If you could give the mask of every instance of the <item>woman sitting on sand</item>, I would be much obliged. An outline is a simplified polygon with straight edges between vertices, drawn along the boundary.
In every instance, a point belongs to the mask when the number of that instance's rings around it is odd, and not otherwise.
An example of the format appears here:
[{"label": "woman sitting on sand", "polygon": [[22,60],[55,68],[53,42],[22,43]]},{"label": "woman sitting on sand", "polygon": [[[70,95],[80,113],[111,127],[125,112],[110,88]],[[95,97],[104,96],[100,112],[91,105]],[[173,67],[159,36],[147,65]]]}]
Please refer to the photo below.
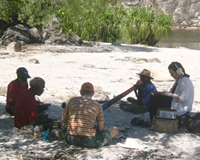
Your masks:
[{"label": "woman sitting on sand", "polygon": [[[187,74],[186,73],[181,63],[177,62],[172,62],[168,67],[169,72],[171,75],[175,80],[175,82],[173,86],[169,92],[165,91],[161,92],[154,92],[153,101],[150,108],[150,115],[151,119],[155,116],[157,108],[157,106],[160,107],[170,108],[176,110],[177,112],[179,123],[179,127],[181,127],[183,123],[183,119],[184,115],[185,115],[192,110],[192,108],[194,97],[194,88],[192,83],[190,79],[188,78],[191,77]],[[161,98],[163,103],[163,104],[156,104],[156,100],[161,101]],[[167,104],[169,106],[164,106],[164,104]],[[163,98],[160,97],[163,96]]]}]

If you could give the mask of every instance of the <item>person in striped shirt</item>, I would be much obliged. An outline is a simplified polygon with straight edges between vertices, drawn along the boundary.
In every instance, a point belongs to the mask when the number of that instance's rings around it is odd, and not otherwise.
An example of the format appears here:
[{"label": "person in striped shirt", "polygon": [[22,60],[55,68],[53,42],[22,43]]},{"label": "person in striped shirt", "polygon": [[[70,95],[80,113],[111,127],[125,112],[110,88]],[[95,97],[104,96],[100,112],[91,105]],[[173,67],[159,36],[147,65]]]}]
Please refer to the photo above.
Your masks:
[{"label": "person in striped shirt", "polygon": [[80,146],[90,148],[95,148],[103,146],[111,142],[112,138],[114,138],[119,132],[117,127],[110,128],[109,130],[104,130],[104,118],[103,109],[101,105],[97,102],[91,98],[94,94],[94,88],[92,84],[88,82],[87,82],[83,84],[82,84],[80,92],[81,96],[79,97],[75,97],[70,99],[63,112],[62,117],[62,128],[64,133],[64,137],[66,142],[72,145]]}]

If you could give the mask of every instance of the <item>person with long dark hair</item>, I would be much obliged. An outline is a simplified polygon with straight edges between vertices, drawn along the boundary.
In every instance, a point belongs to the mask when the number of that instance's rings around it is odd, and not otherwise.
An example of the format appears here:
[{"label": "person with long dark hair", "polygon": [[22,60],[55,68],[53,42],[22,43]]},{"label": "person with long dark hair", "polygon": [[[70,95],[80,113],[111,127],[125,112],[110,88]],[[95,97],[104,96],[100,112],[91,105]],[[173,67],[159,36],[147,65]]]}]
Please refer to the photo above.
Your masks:
[{"label": "person with long dark hair", "polygon": [[[163,107],[165,104],[165,108],[170,108],[176,110],[179,122],[179,127],[181,127],[180,125],[182,124],[183,116],[190,112],[192,109],[193,102],[194,100],[194,89],[193,84],[189,77],[190,77],[185,71],[185,70],[181,63],[177,62],[172,62],[168,67],[169,72],[171,75],[175,80],[175,82],[173,86],[168,93],[168,91],[159,92],[159,94],[165,97],[163,101]],[[156,108],[157,104],[156,106],[155,102],[153,103],[152,104],[150,114],[151,118],[151,120],[154,115],[155,117]]]}]

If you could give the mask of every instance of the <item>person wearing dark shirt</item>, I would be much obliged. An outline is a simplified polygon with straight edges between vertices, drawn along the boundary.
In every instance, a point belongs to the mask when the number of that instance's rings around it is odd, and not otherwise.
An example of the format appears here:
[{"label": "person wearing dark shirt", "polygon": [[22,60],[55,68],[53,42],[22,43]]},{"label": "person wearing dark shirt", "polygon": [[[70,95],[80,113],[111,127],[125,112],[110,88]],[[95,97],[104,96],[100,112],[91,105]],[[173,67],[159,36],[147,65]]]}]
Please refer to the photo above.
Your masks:
[{"label": "person wearing dark shirt", "polygon": [[28,73],[27,69],[23,67],[19,67],[21,68],[18,68],[16,72],[17,74],[17,79],[14,80],[10,82],[7,88],[7,93],[6,108],[5,108],[7,112],[11,115],[14,115],[14,108],[15,102],[17,97],[21,91],[29,89],[28,88],[28,86],[27,79],[31,77],[30,76]]},{"label": "person wearing dark shirt", "polygon": [[154,79],[149,75],[151,74],[149,70],[145,69],[140,73],[138,75],[140,76],[140,80],[142,83],[141,85],[137,85],[135,86],[136,88],[134,91],[137,98],[138,99],[136,99],[132,97],[128,97],[127,100],[127,101],[131,103],[122,103],[120,104],[120,108],[123,110],[132,112],[138,114],[143,113],[148,111],[150,106],[151,100],[151,93],[154,91],[156,91],[156,87],[155,86],[151,81],[151,79]]},{"label": "person wearing dark shirt", "polygon": [[41,78],[40,77],[36,77],[30,81],[30,89],[25,90],[20,93],[17,98],[15,104],[14,115],[14,121],[15,127],[20,128],[26,125],[34,125],[38,123],[39,122],[38,113],[37,100],[36,102],[35,95],[41,96],[40,95],[43,93],[45,85],[45,81]]}]

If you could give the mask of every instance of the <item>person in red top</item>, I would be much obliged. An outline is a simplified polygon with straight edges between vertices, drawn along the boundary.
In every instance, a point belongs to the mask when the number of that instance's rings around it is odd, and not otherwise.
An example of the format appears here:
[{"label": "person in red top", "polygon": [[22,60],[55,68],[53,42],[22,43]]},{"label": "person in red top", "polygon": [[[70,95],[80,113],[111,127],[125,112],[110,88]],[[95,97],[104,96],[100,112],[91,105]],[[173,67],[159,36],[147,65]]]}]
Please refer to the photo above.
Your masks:
[{"label": "person in red top", "polygon": [[41,78],[40,77],[36,77],[30,81],[30,89],[22,91],[18,96],[15,103],[14,110],[14,121],[15,127],[20,128],[26,125],[30,125],[30,124],[34,125],[39,122],[38,115],[38,111],[37,102],[35,98],[35,94],[36,95],[40,96],[43,93],[45,85],[45,81]]},{"label": "person in red top", "polygon": [[30,77],[26,68],[22,67],[18,68],[16,72],[17,74],[17,79],[14,80],[10,82],[7,88],[7,97],[6,108],[5,108],[7,112],[11,115],[14,115],[14,106],[16,99],[18,95],[21,91],[29,89],[28,88],[28,86],[27,79],[30,78]]}]

